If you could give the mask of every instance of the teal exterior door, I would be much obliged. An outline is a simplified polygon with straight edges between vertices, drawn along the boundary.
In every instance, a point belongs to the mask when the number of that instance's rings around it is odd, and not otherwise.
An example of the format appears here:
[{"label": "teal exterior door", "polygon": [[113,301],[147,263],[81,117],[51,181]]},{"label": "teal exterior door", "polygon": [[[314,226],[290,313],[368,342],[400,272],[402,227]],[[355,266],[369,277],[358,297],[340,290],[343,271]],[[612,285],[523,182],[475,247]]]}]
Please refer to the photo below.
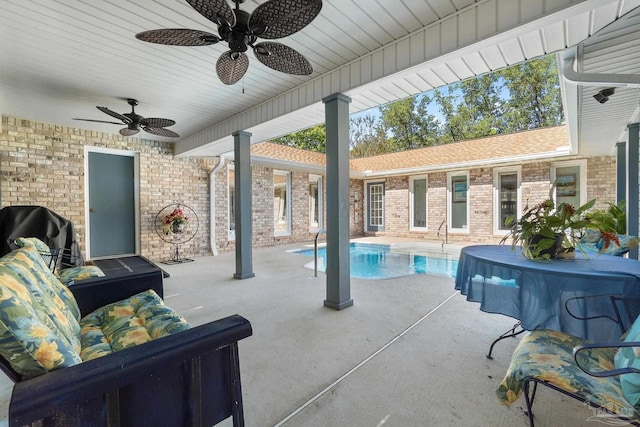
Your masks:
[{"label": "teal exterior door", "polygon": [[89,190],[88,241],[88,258],[116,257],[136,254],[136,205],[137,201],[135,179],[136,168],[134,156],[103,153],[89,151],[88,156],[88,186]]}]

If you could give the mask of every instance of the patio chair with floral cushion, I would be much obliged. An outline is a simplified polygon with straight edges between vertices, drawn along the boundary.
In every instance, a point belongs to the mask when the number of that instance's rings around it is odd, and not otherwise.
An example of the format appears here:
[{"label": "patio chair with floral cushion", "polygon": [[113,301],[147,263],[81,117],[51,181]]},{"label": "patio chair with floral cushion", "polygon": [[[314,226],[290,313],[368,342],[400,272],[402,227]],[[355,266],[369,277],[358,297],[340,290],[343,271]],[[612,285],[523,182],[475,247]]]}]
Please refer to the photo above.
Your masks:
[{"label": "patio chair with floral cushion", "polygon": [[[540,384],[583,402],[588,406],[596,410],[601,421],[609,423],[626,421],[634,425],[640,425],[640,318],[638,316],[621,340],[615,342],[593,343],[566,333],[552,330],[536,330],[523,337],[512,356],[510,365],[496,392],[499,402],[506,405],[514,404],[524,393],[530,425],[534,426],[533,405],[538,385]],[[637,305],[633,305],[633,313],[637,312]],[[628,309],[625,314],[632,315]]]}]

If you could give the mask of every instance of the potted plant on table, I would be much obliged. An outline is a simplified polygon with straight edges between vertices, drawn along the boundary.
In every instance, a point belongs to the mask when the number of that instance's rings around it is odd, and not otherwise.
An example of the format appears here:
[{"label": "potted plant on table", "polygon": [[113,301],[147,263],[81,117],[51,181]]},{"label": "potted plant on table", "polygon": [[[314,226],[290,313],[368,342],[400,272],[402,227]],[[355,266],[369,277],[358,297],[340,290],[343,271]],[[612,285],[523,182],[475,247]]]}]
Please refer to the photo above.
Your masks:
[{"label": "potted plant on table", "polygon": [[504,244],[510,237],[512,241],[512,247],[514,251],[516,246],[521,246],[523,255],[529,259],[546,260],[558,257],[571,257],[575,255],[575,246],[582,235],[582,231],[590,224],[583,214],[595,204],[595,198],[576,209],[573,205],[566,203],[561,203],[556,206],[554,199],[550,198],[530,208],[527,206],[519,220],[514,214],[507,217],[505,224],[511,228],[508,234],[503,237],[500,243]]}]

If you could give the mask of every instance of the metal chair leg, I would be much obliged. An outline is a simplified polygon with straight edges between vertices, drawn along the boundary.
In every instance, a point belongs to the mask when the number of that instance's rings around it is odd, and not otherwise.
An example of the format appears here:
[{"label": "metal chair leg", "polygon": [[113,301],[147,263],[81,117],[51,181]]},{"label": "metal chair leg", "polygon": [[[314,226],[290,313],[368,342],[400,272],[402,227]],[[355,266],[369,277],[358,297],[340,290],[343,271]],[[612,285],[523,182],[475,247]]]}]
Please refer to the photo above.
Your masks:
[{"label": "metal chair leg", "polygon": [[531,380],[528,379],[524,381],[524,393],[525,399],[527,406],[526,414],[528,415],[530,427],[534,427],[533,403],[535,398],[538,383],[534,379],[533,383],[533,387],[530,394],[529,385],[531,384]]},{"label": "metal chair leg", "polygon": [[490,347],[490,349],[487,355],[486,354],[486,358],[492,360],[492,352],[495,345],[495,344],[503,339],[511,337],[514,337],[526,331],[524,330],[526,329],[522,329],[516,332],[516,329],[522,324],[518,321],[515,325],[504,333],[499,336],[496,340],[494,340]]}]

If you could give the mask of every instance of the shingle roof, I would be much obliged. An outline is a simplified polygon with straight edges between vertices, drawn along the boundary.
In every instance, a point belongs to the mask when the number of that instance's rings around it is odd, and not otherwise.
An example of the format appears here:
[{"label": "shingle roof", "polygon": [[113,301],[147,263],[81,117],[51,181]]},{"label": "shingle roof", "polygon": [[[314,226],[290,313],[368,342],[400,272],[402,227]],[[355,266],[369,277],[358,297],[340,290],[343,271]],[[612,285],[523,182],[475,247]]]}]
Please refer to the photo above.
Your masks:
[{"label": "shingle roof", "polygon": [[[459,166],[468,163],[503,161],[567,154],[570,147],[567,125],[543,128],[509,134],[493,136],[387,154],[350,160],[350,171],[369,172],[389,172],[410,169]],[[326,158],[324,154],[286,146],[269,142],[254,144],[251,149],[251,155],[303,165],[324,166]]]},{"label": "shingle roof", "polygon": [[262,142],[251,146],[251,156],[265,157],[271,159],[324,167],[326,163],[326,158],[325,154],[287,146],[270,142]]},{"label": "shingle roof", "polygon": [[366,171],[387,171],[420,167],[456,165],[472,162],[525,157],[539,155],[545,153],[555,153],[560,149],[569,147],[568,131],[566,126],[559,126],[526,131],[504,135],[494,136],[434,146],[364,158],[355,159],[351,160],[351,170]]}]

